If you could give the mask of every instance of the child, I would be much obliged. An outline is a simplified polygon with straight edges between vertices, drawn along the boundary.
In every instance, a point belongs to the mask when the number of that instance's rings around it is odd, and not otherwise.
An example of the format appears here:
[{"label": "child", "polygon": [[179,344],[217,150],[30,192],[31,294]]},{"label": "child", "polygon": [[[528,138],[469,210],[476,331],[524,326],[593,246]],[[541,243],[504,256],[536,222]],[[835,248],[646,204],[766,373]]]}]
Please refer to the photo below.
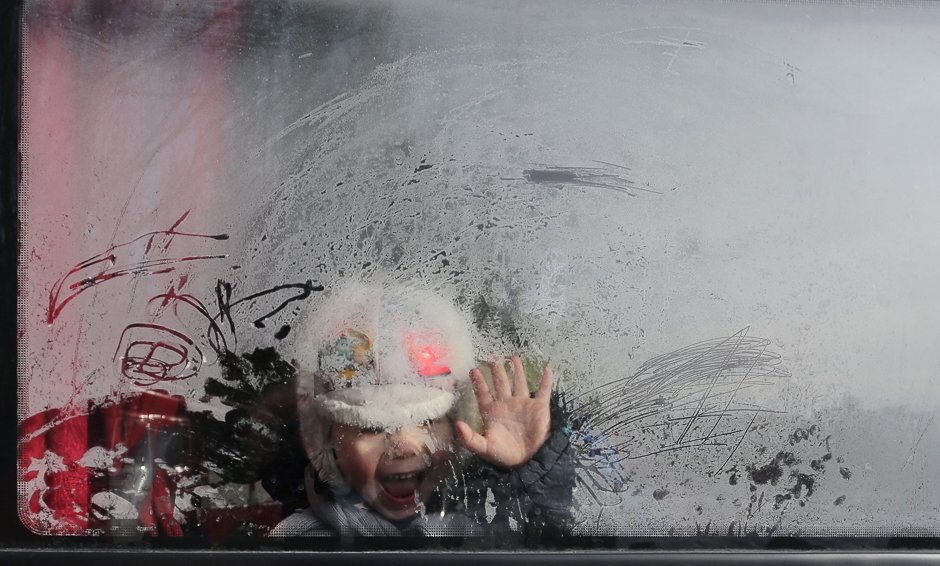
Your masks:
[{"label": "child", "polygon": [[[309,464],[304,482],[310,507],[288,517],[273,530],[272,536],[353,535],[394,536],[404,534],[464,535],[481,534],[486,526],[507,528],[510,507],[518,522],[563,529],[570,511],[574,464],[564,435],[551,431],[551,370],[544,368],[536,393],[530,394],[520,357],[513,356],[511,380],[500,362],[490,363],[492,389],[475,366],[471,336],[466,320],[449,301],[421,289],[357,284],[331,296],[312,318],[313,323],[299,345],[297,403],[301,435]],[[488,489],[496,499],[497,519],[487,526],[484,507]]]}]

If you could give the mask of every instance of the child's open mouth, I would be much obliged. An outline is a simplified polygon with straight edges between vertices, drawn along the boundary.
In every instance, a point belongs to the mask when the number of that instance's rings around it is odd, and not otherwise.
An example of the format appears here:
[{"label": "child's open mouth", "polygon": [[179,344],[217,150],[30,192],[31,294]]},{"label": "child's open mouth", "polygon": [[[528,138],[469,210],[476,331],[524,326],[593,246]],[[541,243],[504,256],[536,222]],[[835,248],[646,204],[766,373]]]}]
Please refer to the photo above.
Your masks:
[{"label": "child's open mouth", "polygon": [[404,507],[415,504],[416,492],[423,479],[425,474],[425,470],[416,470],[411,472],[382,475],[378,479],[383,491],[384,497],[392,504]]}]

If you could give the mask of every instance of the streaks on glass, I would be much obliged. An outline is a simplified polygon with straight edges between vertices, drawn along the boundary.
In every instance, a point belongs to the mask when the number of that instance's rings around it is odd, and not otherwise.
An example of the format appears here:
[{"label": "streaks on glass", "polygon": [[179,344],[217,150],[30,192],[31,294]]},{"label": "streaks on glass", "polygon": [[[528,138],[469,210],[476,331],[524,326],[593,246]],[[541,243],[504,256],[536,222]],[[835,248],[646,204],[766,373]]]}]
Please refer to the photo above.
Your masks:
[{"label": "streaks on glass", "polygon": [[198,255],[174,257],[169,255],[169,249],[175,238],[219,240],[229,239],[227,234],[206,234],[182,232],[177,229],[190,213],[188,209],[169,229],[146,233],[127,242],[111,246],[105,251],[77,264],[63,276],[57,280],[50,291],[46,316],[47,324],[53,324],[66,305],[83,292],[102,283],[130,275],[153,275],[171,273],[184,263],[226,258],[226,255]]},{"label": "streaks on glass", "polygon": [[[744,514],[729,516],[728,535],[773,534],[793,508],[804,508],[817,493],[830,493],[853,476],[842,456],[835,456],[830,446],[831,435],[824,434],[819,422],[807,422],[776,408],[768,399],[788,385],[790,375],[766,339],[750,336],[747,327],[734,335],[701,342],[649,360],[631,375],[584,392],[566,401],[571,417],[568,434],[578,454],[578,484],[602,510],[622,505],[627,497],[645,496],[680,513],[695,507],[697,516],[708,512],[713,517],[727,517],[728,505]],[[644,477],[635,464],[649,459],[654,473]],[[705,527],[696,523],[696,532],[713,530],[711,519]],[[724,488],[714,480],[725,477]],[[677,466],[681,473],[667,471]],[[844,498],[832,505],[842,505]]]},{"label": "streaks on glass", "polygon": [[931,415],[928,421],[921,429],[917,437],[917,438],[909,452],[901,468],[903,472],[913,460],[918,448],[923,440],[924,435],[933,423],[935,416]]},{"label": "streaks on glass", "polygon": [[721,456],[713,473],[719,473],[732,457],[759,414],[769,414],[775,411],[735,400],[738,394],[750,388],[769,385],[790,375],[781,365],[779,355],[768,351],[769,340],[747,336],[749,329],[745,328],[732,336],[705,341],[649,360],[631,375],[594,388],[571,399],[572,424],[571,438],[578,450],[588,489],[616,490],[625,483],[623,462],[675,451],[704,447],[728,454]]},{"label": "streaks on glass", "polygon": [[674,48],[672,51],[664,53],[668,58],[667,64],[663,72],[663,77],[680,74],[673,70],[673,65],[679,57],[683,50],[690,49],[700,50],[704,48],[706,44],[700,41],[690,40],[692,30],[687,30],[682,40],[668,37],[661,37],[657,44]]},{"label": "streaks on glass", "polygon": [[[593,161],[606,167],[566,167],[558,166],[544,167],[537,169],[526,169],[522,171],[522,178],[529,183],[538,184],[546,184],[558,186],[576,186],[597,188],[611,190],[629,195],[634,198],[638,196],[637,192],[644,192],[662,195],[662,192],[651,188],[637,185],[631,178],[626,176],[631,172],[631,168],[603,161],[595,160]],[[503,177],[502,180],[517,180],[513,178]]]}]

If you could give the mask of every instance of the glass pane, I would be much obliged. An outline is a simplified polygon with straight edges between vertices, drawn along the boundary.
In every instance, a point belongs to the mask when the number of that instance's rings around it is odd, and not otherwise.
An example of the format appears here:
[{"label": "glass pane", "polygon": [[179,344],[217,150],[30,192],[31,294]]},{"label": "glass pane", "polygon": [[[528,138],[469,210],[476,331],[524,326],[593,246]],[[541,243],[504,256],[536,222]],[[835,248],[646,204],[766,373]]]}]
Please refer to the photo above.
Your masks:
[{"label": "glass pane", "polygon": [[933,380],[938,365],[940,236],[935,227],[940,123],[937,7],[705,2],[644,3],[267,2],[28,2],[25,10],[20,343],[20,515],[34,533],[206,538],[217,543],[242,537],[526,534],[517,544],[568,535],[718,535],[937,536],[940,520],[938,396]]}]

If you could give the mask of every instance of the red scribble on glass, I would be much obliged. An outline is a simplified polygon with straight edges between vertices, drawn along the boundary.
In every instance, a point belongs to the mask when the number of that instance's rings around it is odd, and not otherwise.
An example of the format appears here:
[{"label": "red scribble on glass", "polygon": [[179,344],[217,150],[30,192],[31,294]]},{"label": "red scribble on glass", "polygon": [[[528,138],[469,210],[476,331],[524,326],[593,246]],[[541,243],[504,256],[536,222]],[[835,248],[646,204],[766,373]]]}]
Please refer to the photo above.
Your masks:
[{"label": "red scribble on glass", "polygon": [[52,324],[67,304],[84,291],[104,282],[129,275],[153,275],[173,272],[179,263],[223,258],[227,255],[198,255],[178,257],[157,257],[136,261],[135,246],[139,247],[141,242],[146,242],[140,255],[147,256],[152,252],[167,254],[171,243],[176,237],[221,240],[229,239],[227,234],[214,235],[182,232],[176,230],[189,214],[188,210],[167,230],[149,232],[130,241],[112,246],[105,251],[76,265],[64,276],[57,280],[50,291],[47,312],[47,323]]},{"label": "red scribble on glass", "polygon": [[148,386],[163,382],[183,380],[195,376],[201,367],[203,360],[202,351],[189,337],[182,333],[165,326],[148,323],[135,323],[127,326],[123,331],[113,358],[115,362],[127,338],[120,364],[122,374],[138,386]]}]

